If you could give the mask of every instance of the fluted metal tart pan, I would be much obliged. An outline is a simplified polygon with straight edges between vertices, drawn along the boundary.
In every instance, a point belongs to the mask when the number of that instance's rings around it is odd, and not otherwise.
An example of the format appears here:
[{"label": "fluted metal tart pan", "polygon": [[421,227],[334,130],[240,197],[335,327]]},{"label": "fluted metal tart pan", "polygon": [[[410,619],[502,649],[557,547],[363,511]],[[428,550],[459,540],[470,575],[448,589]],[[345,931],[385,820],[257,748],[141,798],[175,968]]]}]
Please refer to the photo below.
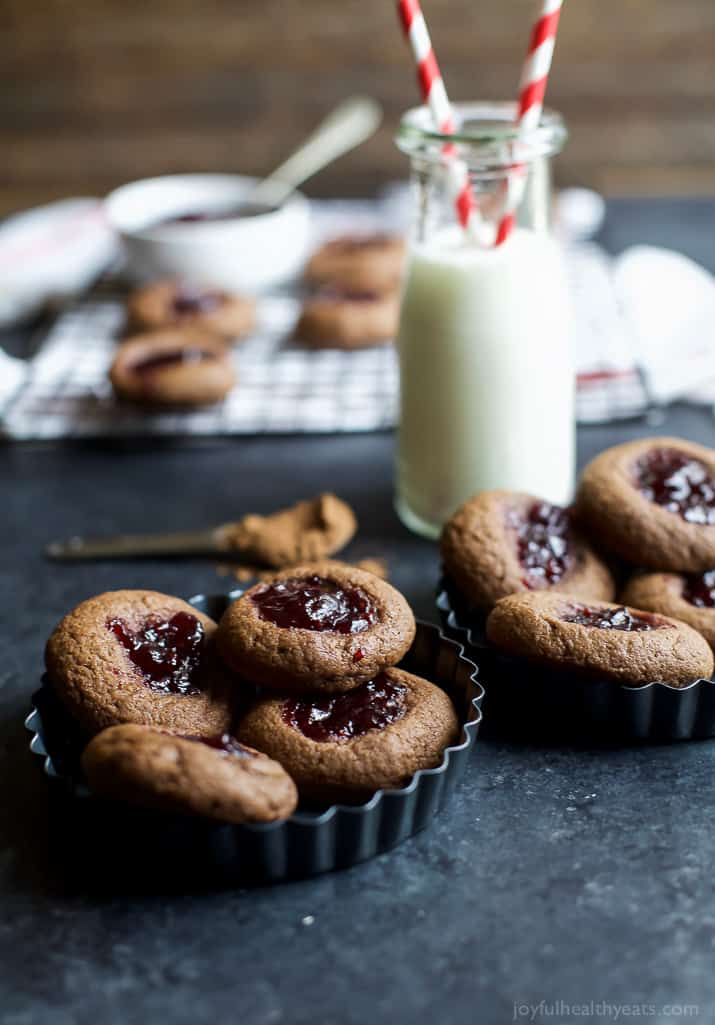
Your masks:
[{"label": "fluted metal tart pan", "polygon": [[588,677],[566,670],[555,670],[498,652],[487,643],[484,630],[485,617],[469,607],[449,580],[443,578],[438,586],[436,604],[445,633],[463,645],[467,655],[479,663],[481,680],[485,690],[484,709],[487,735],[509,736],[534,742],[660,743],[711,738],[715,735],[715,679],[699,679],[682,688],[658,681],[638,686],[629,686],[606,679]]},{"label": "fluted metal tart pan", "polygon": [[[85,786],[78,763],[83,739],[45,680],[35,695],[25,725],[32,735],[30,747],[56,791],[65,799],[64,822],[76,845],[96,863],[126,866],[136,853],[139,870],[165,866],[195,886],[203,881],[276,881],[299,878],[348,867],[393,848],[428,825],[445,804],[463,772],[482,717],[480,707],[484,692],[477,678],[477,666],[465,656],[461,645],[430,624],[418,622],[416,639],[400,666],[441,686],[453,699],[463,726],[457,742],[447,747],[438,767],[417,771],[403,788],[377,791],[367,802],[357,805],[337,804],[315,810],[301,808],[285,821],[268,824],[222,824],[196,818],[145,811],[96,797]],[[198,595],[189,600],[198,610],[218,620],[241,590],[225,595]]]}]

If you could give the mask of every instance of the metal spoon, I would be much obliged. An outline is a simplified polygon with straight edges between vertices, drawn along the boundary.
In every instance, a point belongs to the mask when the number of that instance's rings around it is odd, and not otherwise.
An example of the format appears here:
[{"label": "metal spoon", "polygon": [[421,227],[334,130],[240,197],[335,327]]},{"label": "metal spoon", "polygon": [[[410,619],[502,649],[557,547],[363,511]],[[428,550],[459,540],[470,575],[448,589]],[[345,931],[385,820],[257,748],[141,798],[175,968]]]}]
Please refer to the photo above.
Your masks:
[{"label": "metal spoon", "polygon": [[88,538],[77,536],[64,541],[52,542],[45,547],[45,556],[56,561],[77,561],[94,559],[186,555],[212,556],[216,555],[241,557],[242,552],[229,542],[228,531],[234,524],[201,530],[148,534],[123,534],[105,538]]},{"label": "metal spoon", "polygon": [[111,537],[98,538],[75,536],[66,541],[56,541],[46,546],[45,553],[48,558],[59,561],[69,561],[93,559],[191,555],[222,556],[226,559],[249,559],[253,562],[278,567],[291,562],[308,561],[317,557],[316,543],[321,555],[327,557],[344,547],[355,533],[357,523],[350,507],[334,495],[325,493],[264,516],[250,513],[236,521],[209,528],[163,533],[121,534]]},{"label": "metal spoon", "polygon": [[243,204],[249,206],[280,206],[297,187],[320,170],[345,153],[354,148],[374,134],[382,121],[382,109],[378,103],[369,97],[353,97],[338,105],[321,123],[298,149],[245,197]]}]

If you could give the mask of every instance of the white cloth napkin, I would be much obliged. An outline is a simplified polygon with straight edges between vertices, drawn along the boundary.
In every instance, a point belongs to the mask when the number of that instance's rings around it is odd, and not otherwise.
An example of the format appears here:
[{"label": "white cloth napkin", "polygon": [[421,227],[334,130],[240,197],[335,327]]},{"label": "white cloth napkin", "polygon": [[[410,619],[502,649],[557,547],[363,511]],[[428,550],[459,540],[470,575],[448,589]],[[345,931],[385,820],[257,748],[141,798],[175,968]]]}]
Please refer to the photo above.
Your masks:
[{"label": "white cloth napkin", "polygon": [[614,259],[593,243],[583,243],[567,247],[567,259],[574,302],[574,340],[578,390],[578,413],[580,422],[595,422],[636,415],[679,399],[704,404],[715,402],[715,278],[696,263],[675,251],[649,246],[633,246]]},{"label": "white cloth napkin", "polygon": [[613,282],[617,301],[621,304],[636,359],[643,373],[649,396],[658,404],[665,404],[685,395],[704,402],[715,399],[715,278],[695,262],[677,252],[649,246],[635,246],[626,251],[613,262]]},{"label": "white cloth napkin", "polygon": [[104,218],[102,201],[90,198],[74,198],[60,201],[10,217],[0,227],[0,326],[8,326],[18,322],[35,312],[50,300],[62,300],[82,292],[106,268],[117,253],[117,240]]},{"label": "white cloth napkin", "polygon": [[[91,198],[72,198],[46,205],[8,218],[0,227],[0,327],[8,327],[21,322],[52,301],[62,301],[82,293],[116,256],[118,249],[116,238],[104,219],[102,201]],[[0,404],[7,402],[20,387],[30,372],[27,362],[8,356],[0,347]]]}]

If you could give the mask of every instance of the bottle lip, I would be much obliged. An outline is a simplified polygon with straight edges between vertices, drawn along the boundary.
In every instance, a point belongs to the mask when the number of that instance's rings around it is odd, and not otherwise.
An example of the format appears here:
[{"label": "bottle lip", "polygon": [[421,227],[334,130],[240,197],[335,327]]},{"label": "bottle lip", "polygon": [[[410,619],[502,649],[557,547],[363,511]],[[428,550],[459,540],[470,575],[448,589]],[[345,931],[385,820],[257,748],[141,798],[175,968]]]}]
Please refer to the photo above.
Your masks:
[{"label": "bottle lip", "polygon": [[447,142],[456,145],[460,157],[473,166],[490,167],[505,167],[530,160],[538,156],[550,156],[559,153],[569,136],[562,116],[554,109],[544,108],[538,125],[522,136],[516,122],[517,106],[516,102],[505,101],[501,102],[466,102],[452,104],[456,131],[449,135],[434,129],[431,111],[425,105],[407,110],[402,116],[395,140],[399,149],[409,155],[443,161],[442,149]]}]

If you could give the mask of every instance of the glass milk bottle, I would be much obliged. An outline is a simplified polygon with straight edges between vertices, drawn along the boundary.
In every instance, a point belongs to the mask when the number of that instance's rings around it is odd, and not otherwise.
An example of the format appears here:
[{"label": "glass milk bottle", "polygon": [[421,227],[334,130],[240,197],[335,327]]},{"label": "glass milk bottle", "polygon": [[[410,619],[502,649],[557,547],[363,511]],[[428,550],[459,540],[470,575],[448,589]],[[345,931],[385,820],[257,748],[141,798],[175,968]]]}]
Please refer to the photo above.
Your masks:
[{"label": "glass milk bottle", "polygon": [[[407,527],[428,537],[437,537],[445,520],[470,496],[482,490],[500,488],[524,491],[561,505],[570,502],[574,481],[574,375],[570,342],[568,296],[559,247],[549,234],[550,158],[559,151],[567,135],[560,115],[545,110],[540,125],[526,139],[516,140],[513,104],[459,104],[454,107],[457,135],[449,138],[431,130],[429,112],[423,107],[408,112],[402,119],[396,143],[411,159],[414,220],[399,332],[401,410],[397,441],[396,510]],[[469,233],[459,227],[448,183],[443,146],[455,141],[458,155],[468,169],[478,215]],[[501,247],[493,246],[494,227],[502,215],[514,167],[524,170],[525,184],[517,210],[517,226]]]}]

